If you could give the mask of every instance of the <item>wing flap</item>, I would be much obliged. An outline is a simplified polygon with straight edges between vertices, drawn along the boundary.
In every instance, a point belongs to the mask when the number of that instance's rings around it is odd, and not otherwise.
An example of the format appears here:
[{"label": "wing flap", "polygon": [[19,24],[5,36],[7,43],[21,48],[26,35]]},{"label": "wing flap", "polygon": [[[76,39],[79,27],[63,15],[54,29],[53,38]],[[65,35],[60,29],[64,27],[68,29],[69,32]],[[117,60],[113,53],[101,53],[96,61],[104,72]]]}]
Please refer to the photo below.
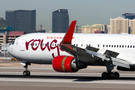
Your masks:
[{"label": "wing flap", "polygon": [[102,60],[106,60],[107,61],[112,60],[113,65],[119,66],[127,68],[130,68],[130,66],[129,62],[128,62],[125,60],[112,57],[109,57],[109,59],[106,55],[96,52],[85,49],[85,51],[91,55],[93,55],[95,57],[101,58]]},{"label": "wing flap", "polygon": [[109,57],[109,56],[117,58],[116,57],[120,54],[118,53],[113,51],[107,50],[106,50],[104,54]]},{"label": "wing flap", "polygon": [[99,49],[94,47],[88,46],[87,45],[86,49],[89,50],[97,52]]}]

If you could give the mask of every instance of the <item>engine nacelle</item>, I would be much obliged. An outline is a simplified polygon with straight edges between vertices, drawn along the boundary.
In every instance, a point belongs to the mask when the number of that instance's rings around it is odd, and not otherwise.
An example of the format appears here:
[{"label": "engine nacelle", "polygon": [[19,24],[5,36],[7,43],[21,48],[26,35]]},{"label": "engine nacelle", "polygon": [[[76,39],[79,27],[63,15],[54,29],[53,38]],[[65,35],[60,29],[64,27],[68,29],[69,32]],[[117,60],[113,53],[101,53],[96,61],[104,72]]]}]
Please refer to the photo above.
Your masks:
[{"label": "engine nacelle", "polygon": [[80,69],[88,67],[87,66],[85,63],[81,62],[76,62],[75,58],[72,56],[58,56],[54,58],[52,63],[53,67],[54,70],[60,72],[76,72]]}]

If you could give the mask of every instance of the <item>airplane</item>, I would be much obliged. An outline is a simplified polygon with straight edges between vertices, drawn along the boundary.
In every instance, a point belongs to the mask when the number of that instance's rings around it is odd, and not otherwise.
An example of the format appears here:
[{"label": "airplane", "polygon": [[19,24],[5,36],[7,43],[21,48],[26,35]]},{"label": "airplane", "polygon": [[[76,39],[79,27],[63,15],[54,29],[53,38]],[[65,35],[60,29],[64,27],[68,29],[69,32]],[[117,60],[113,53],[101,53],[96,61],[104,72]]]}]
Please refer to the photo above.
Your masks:
[{"label": "airplane", "polygon": [[23,35],[15,39],[15,40],[8,48],[8,52],[14,57],[18,58],[25,66],[24,66],[26,70],[23,73],[24,76],[30,76],[30,72],[28,69],[28,65],[31,65],[31,63],[42,64],[52,64],[54,70],[60,72],[76,72],[81,69],[88,68],[86,67],[92,65],[95,66],[105,66],[107,71],[108,72],[103,72],[101,76],[105,79],[111,78],[116,79],[120,77],[119,73],[117,72],[112,72],[115,66],[118,70],[125,71],[135,71],[135,43],[134,41],[135,35],[127,34],[89,34],[75,33],[74,35],[74,31],[76,24],[76,19],[74,22],[73,20],[66,34],[62,33],[32,33]]}]

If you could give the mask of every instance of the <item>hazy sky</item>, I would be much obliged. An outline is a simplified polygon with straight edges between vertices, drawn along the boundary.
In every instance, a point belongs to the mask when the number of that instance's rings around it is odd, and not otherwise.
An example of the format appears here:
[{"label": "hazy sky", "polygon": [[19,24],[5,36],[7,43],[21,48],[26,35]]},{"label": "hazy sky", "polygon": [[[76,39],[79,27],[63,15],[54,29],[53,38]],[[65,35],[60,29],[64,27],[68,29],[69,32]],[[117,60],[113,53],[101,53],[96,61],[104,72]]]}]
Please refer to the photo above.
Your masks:
[{"label": "hazy sky", "polygon": [[36,27],[37,29],[41,28],[38,26],[41,24],[43,25],[43,29],[46,29],[47,31],[52,30],[52,12],[59,9],[68,9],[69,19],[70,23],[73,20],[77,20],[77,25],[80,26],[87,24],[110,24],[110,18],[115,18],[119,16],[122,16],[123,13],[135,13],[135,0],[0,0],[0,17],[1,17],[5,18],[5,11],[8,10],[36,10]]}]

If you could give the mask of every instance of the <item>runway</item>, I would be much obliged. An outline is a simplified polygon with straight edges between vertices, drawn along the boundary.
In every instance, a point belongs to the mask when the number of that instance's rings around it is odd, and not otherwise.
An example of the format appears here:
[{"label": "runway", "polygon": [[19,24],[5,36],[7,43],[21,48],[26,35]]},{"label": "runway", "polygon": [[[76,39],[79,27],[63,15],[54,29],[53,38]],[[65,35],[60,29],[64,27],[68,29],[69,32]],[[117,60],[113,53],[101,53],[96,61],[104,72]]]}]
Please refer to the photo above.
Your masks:
[{"label": "runway", "polygon": [[[134,90],[135,88],[135,72],[126,72],[118,71],[120,74],[120,79],[112,80],[114,79],[106,80],[102,79],[101,76],[102,72],[106,71],[106,68],[104,67],[95,66],[91,66],[86,69],[80,70],[79,72],[75,73],[62,73],[56,72],[53,70],[51,65],[41,65],[31,64],[33,65],[29,66],[29,70],[31,71],[31,76],[27,77],[24,77],[22,74],[25,69],[24,69],[22,65],[19,64],[19,62],[15,62],[14,65],[8,66],[6,64],[10,64],[10,62],[6,62],[8,63],[1,64],[0,65],[0,90]],[[117,71],[116,69],[113,71]],[[3,65],[5,64],[5,66]]]}]

